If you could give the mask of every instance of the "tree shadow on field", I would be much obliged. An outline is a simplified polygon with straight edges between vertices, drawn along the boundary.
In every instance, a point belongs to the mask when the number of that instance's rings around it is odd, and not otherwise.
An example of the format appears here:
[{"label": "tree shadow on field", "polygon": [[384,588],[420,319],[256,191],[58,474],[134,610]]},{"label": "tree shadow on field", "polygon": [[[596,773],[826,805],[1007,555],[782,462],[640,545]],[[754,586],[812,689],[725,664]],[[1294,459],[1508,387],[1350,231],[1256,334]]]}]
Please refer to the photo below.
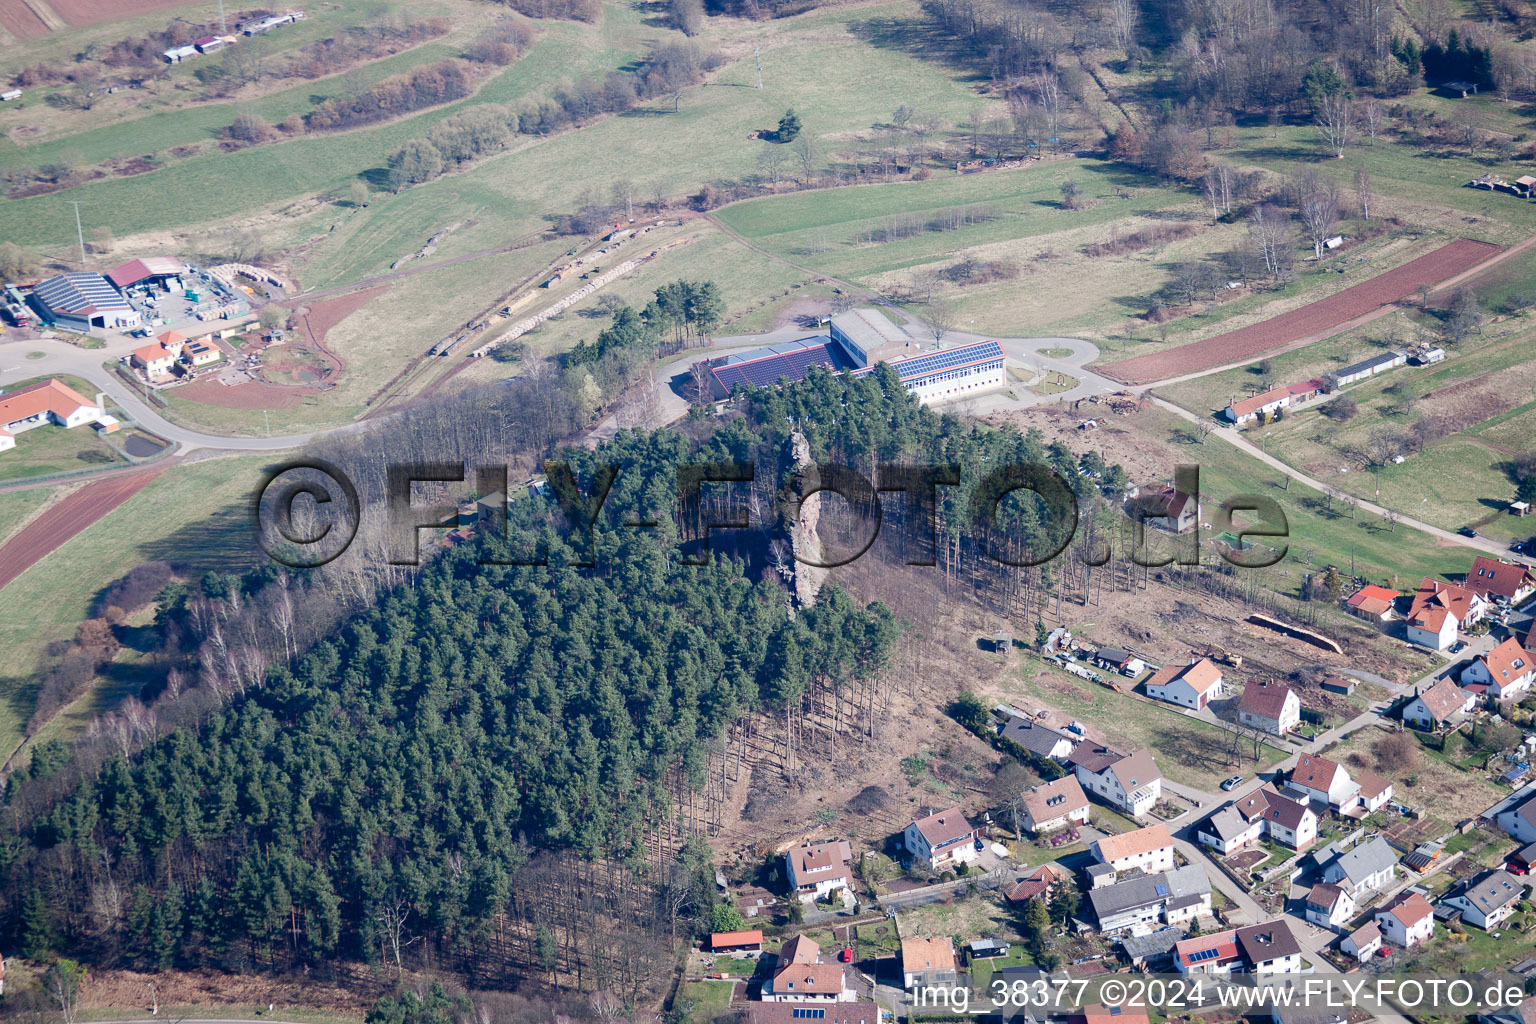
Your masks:
[{"label": "tree shadow on field", "polygon": [[[871,18],[866,20],[851,22],[848,27],[851,34],[874,47],[903,53],[914,58],[941,64],[964,72],[957,77],[959,81],[976,83],[992,81],[984,53],[945,33],[922,18]],[[892,97],[893,107],[901,102],[898,97]]]},{"label": "tree shadow on field", "polygon": [[1267,161],[1275,161],[1289,164],[1291,163],[1317,160],[1322,154],[1321,148],[1276,144],[1247,150],[1244,158],[1256,163],[1263,163]]},{"label": "tree shadow on field", "polygon": [[390,171],[387,167],[369,169],[359,173],[358,178],[375,190],[389,190],[391,186]]},{"label": "tree shadow on field", "polygon": [[[252,506],[244,501],[227,503],[201,520],[188,522],[172,535],[138,545],[137,552],[144,561],[166,561],[182,576],[198,576],[210,570],[233,573],[258,565],[264,557],[256,543],[255,521]],[[253,472],[251,478],[253,488],[258,485],[260,478]]]}]

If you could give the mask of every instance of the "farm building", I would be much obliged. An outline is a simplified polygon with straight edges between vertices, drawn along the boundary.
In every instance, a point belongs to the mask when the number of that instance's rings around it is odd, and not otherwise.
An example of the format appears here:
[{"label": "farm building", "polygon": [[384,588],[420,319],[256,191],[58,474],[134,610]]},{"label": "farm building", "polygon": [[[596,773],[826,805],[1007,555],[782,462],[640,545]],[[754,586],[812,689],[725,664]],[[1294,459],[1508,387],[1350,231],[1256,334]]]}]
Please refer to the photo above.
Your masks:
[{"label": "farm building", "polygon": [[196,55],[198,51],[193,45],[184,45],[165,50],[162,55],[165,61],[170,64],[176,64]]},{"label": "farm building", "polygon": [[173,288],[179,283],[179,278],[186,273],[186,267],[178,260],[168,257],[147,257],[133,260],[108,271],[106,276],[118,289],[125,289],[147,282]]},{"label": "farm building", "polygon": [[208,54],[218,52],[231,44],[232,40],[226,37],[214,36],[206,36],[194,41],[193,45],[199,53]]},{"label": "farm building", "polygon": [[1432,347],[1422,351],[1415,357],[1415,361],[1420,365],[1431,365],[1442,361],[1447,357],[1444,348]]},{"label": "farm building", "polygon": [[1331,375],[1334,386],[1341,387],[1366,379],[1386,370],[1406,364],[1407,354],[1398,350],[1393,350],[1346,367]]},{"label": "farm building", "polygon": [[0,102],[10,102],[21,98],[23,94],[23,90],[19,89],[11,89],[0,93]]},{"label": "farm building", "polygon": [[73,330],[88,331],[92,328],[133,328],[140,324],[140,315],[105,277],[97,273],[73,272],[49,278],[38,285],[31,296],[34,307],[45,321]]},{"label": "farm building", "polygon": [[55,378],[5,394],[0,394],[0,452],[16,447],[15,435],[46,423],[51,423],[68,428],[96,422],[104,410]]}]

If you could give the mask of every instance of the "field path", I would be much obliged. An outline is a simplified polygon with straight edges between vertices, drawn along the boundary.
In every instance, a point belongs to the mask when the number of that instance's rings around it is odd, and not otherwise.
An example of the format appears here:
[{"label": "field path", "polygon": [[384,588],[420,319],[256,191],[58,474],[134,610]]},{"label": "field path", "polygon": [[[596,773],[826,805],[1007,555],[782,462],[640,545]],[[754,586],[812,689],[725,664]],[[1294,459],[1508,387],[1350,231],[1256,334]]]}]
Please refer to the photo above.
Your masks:
[{"label": "field path", "polygon": [[[1210,435],[1228,443],[1267,466],[1321,493],[1327,493],[1331,487],[1272,456],[1250,441],[1229,424],[1220,424]],[[1500,558],[1507,558],[1510,554],[1507,545],[1481,536],[1470,538],[1436,526],[1399,514],[1398,524],[1421,531],[1447,544],[1475,548]],[[1202,416],[1154,395],[1150,399],[1164,409],[1193,424],[1209,426],[1210,416]],[[1358,496],[1350,495],[1357,508],[1373,515],[1384,518],[1388,513],[1385,508]]]},{"label": "field path", "polygon": [[0,548],[0,588],[4,587],[56,549],[131,497],[163,472],[162,467],[93,482],[70,494],[57,504],[38,515]]},{"label": "field path", "polygon": [[1536,240],[1534,235],[1510,250],[1470,239],[1457,239],[1404,264],[1335,293],[1267,319],[1211,337],[1154,353],[1123,360],[1099,368],[1101,373],[1130,384],[1142,384],[1203,374],[1236,361],[1237,365],[1286,348],[1308,344],[1369,321],[1395,308],[1394,304],[1424,285],[1440,291],[1491,267]]}]

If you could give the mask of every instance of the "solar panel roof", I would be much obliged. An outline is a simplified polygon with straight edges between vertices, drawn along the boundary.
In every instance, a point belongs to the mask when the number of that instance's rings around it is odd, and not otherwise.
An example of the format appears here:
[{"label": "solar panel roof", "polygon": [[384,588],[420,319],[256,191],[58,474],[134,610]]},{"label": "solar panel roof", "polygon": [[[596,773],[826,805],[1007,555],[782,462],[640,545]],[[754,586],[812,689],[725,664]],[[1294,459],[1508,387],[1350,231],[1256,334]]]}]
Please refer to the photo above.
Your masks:
[{"label": "solar panel roof", "polygon": [[1004,359],[1004,352],[996,341],[987,341],[957,348],[935,351],[905,359],[890,361],[902,382],[992,360]]},{"label": "solar panel roof", "polygon": [[713,374],[726,395],[737,386],[767,387],[786,381],[802,380],[814,365],[835,372],[846,369],[849,365],[835,346],[827,343],[808,346],[775,346],[741,354],[746,358],[713,368]]}]

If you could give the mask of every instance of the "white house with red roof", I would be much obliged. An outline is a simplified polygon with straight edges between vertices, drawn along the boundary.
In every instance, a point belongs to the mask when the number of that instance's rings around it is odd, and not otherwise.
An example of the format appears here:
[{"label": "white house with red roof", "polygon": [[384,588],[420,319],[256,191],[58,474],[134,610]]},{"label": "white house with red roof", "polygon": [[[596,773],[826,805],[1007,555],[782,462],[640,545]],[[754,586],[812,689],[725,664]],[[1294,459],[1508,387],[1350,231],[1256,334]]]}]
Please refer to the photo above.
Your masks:
[{"label": "white house with red roof", "polygon": [[791,887],[802,902],[810,902],[827,897],[831,892],[851,889],[849,865],[852,856],[850,845],[846,840],[809,844],[792,849],[786,854],[787,868]]},{"label": "white house with red roof", "polygon": [[856,993],[846,986],[844,966],[838,963],[822,963],[818,944],[802,935],[798,935],[781,946],[773,974],[762,984],[761,999],[765,1001],[784,1001],[827,1002],[849,1001],[856,998]]},{"label": "white house with red roof", "polygon": [[1345,815],[1360,804],[1362,787],[1354,780],[1347,768],[1332,760],[1318,755],[1302,754],[1291,772],[1288,787],[1301,793],[1309,802],[1323,806]]},{"label": "white house with red roof", "polygon": [[15,434],[49,423],[68,428],[98,422],[104,410],[55,378],[0,395],[0,453],[16,446]]},{"label": "white house with red roof", "polygon": [[1521,698],[1536,681],[1536,653],[1525,650],[1514,638],[1508,638],[1483,655],[1478,656],[1462,672],[1460,678],[1462,686],[1477,692],[1477,688],[1498,700],[1512,700]]},{"label": "white house with red roof", "polygon": [[1410,949],[1431,939],[1434,932],[1434,917],[1433,906],[1418,892],[1403,892],[1394,897],[1375,912],[1374,919],[1385,940],[1406,949]]},{"label": "white house with red roof", "polygon": [[1407,618],[1407,638],[1411,643],[1437,651],[1446,649],[1455,641],[1458,631],[1480,620],[1486,615],[1487,603],[1483,597],[1466,588],[1425,577],[1416,592]]},{"label": "white house with red roof", "polygon": [[950,869],[961,863],[969,863],[977,858],[974,842],[976,831],[957,807],[953,807],[915,820],[908,825],[903,836],[904,847],[912,856],[914,863],[935,871]]},{"label": "white house with red roof", "polygon": [[1466,579],[1466,587],[1490,602],[1501,598],[1511,604],[1519,604],[1536,591],[1536,579],[1527,566],[1484,556],[1476,556]]},{"label": "white house with red roof", "polygon": [[1284,735],[1300,724],[1300,700],[1291,688],[1278,683],[1266,682],[1253,682],[1246,687],[1239,701],[1238,710],[1239,719],[1242,723],[1274,735]]},{"label": "white house with red roof", "polygon": [[1149,677],[1145,685],[1148,696],[1161,701],[1198,710],[1206,707],[1211,700],[1220,698],[1224,693],[1224,678],[1220,669],[1208,658],[1200,658],[1185,665],[1165,666]]},{"label": "white house with red roof", "polygon": [[1131,832],[1103,836],[1090,844],[1090,851],[1098,862],[1110,866],[1117,873],[1134,870],[1149,874],[1170,871],[1175,867],[1174,843],[1166,827],[1161,824],[1154,824]]}]

